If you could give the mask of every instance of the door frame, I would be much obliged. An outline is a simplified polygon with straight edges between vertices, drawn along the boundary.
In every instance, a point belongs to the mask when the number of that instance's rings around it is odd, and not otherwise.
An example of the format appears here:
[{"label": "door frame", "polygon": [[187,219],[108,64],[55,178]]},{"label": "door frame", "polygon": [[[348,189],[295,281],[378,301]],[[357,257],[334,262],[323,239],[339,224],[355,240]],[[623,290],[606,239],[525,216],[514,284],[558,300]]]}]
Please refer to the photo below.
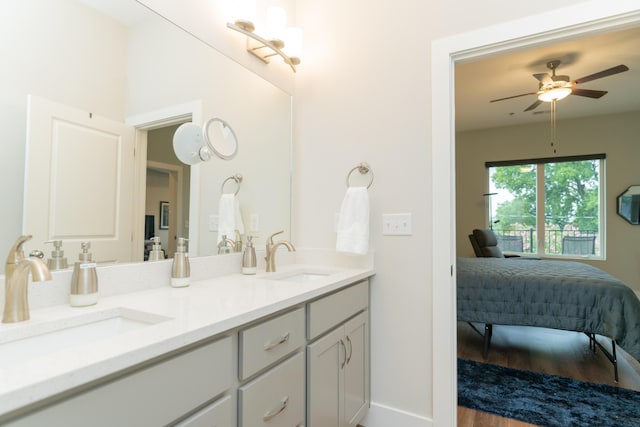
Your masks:
[{"label": "door frame", "polygon": [[433,41],[431,46],[432,124],[431,140],[432,150],[431,166],[432,200],[432,345],[433,353],[431,397],[432,395],[433,426],[455,426],[457,422],[457,397],[456,290],[455,261],[456,257],[455,156],[455,109],[454,74],[456,62],[468,62],[503,53],[527,49],[603,32],[615,31],[640,26],[640,11],[635,0],[606,1],[592,0],[540,14]]},{"label": "door frame", "polygon": [[[174,105],[169,107],[144,113],[127,118],[126,123],[135,128],[135,167],[133,203],[134,207],[133,234],[132,244],[134,248],[144,248],[144,221],[145,207],[148,131],[159,128],[190,121],[197,124],[201,124],[203,115],[202,108],[202,100],[196,100],[188,103]],[[196,195],[199,194],[199,180],[200,174],[199,165],[192,165],[190,169],[190,198],[189,225],[198,224],[198,203]],[[197,246],[197,233],[193,232],[193,226],[189,227],[189,248]],[[134,261],[143,261],[143,251],[134,252]]]}]

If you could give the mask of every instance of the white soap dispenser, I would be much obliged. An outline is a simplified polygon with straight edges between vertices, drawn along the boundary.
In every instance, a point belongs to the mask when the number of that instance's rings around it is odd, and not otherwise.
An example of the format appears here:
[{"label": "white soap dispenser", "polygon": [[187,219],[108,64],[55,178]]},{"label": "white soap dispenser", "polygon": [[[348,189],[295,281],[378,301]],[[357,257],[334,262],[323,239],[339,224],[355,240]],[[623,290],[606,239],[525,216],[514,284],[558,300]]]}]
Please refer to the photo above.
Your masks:
[{"label": "white soap dispenser", "polygon": [[186,248],[186,243],[188,239],[181,237],[177,239],[177,249],[173,258],[171,282],[170,281],[172,287],[187,287],[190,283],[190,265],[188,255]]},{"label": "white soap dispenser", "polygon": [[88,251],[90,247],[90,242],[83,242],[81,245],[82,251],[79,255],[79,260],[75,262],[71,280],[70,297],[70,305],[74,307],[79,307],[93,305],[97,303],[98,297],[98,281],[96,269],[96,263],[92,261],[92,256]]}]

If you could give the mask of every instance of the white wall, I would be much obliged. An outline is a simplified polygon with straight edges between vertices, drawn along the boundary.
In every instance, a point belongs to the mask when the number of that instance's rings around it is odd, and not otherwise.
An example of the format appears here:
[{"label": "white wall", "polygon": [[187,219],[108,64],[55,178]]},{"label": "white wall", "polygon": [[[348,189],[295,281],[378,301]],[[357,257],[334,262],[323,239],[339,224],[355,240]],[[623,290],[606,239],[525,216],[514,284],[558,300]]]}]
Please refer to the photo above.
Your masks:
[{"label": "white wall", "polygon": [[[559,156],[606,153],[605,186],[606,261],[590,261],[589,263],[608,272],[623,281],[636,290],[640,290],[640,227],[631,225],[616,214],[616,197],[630,186],[640,182],[640,145],[637,138],[640,133],[640,112],[557,121],[557,147]],[[484,163],[488,161],[554,157],[548,142],[549,124],[545,122],[532,125],[508,127],[458,133],[456,138],[457,150],[456,168],[457,172],[457,253],[461,256],[474,256],[467,235],[474,228],[483,228],[486,223],[483,193],[487,192],[487,181]]]},{"label": "white wall", "polygon": [[[126,95],[126,28],[82,5],[72,2],[52,2],[48,0],[30,0],[12,1],[2,0],[0,18],[0,55],[3,65],[0,69],[0,130],[1,138],[0,174],[3,202],[0,227],[0,259],[4,260],[11,245],[22,231],[22,211],[27,111],[27,94],[33,94],[116,120],[123,120]],[[94,34],[78,40],[76,29],[79,25],[95,29]],[[29,250],[41,246],[41,242],[31,242],[26,245]]]},{"label": "white wall", "polygon": [[[372,203],[371,245],[374,250],[377,274],[372,281],[372,409],[366,427],[397,425],[424,426],[431,424],[433,395],[444,385],[433,384],[433,348],[439,344],[432,341],[431,324],[432,310],[431,255],[431,184],[430,169],[432,144],[439,143],[430,140],[431,123],[430,44],[433,39],[576,3],[491,1],[426,2],[417,0],[398,2],[383,1],[297,0],[298,22],[305,32],[303,63],[296,79],[295,188],[295,236],[300,246],[334,246],[333,215],[339,208],[345,188],[344,180],[347,172],[360,161],[370,162],[376,177],[370,191]],[[381,236],[382,213],[411,212],[413,216],[413,237]]]}]

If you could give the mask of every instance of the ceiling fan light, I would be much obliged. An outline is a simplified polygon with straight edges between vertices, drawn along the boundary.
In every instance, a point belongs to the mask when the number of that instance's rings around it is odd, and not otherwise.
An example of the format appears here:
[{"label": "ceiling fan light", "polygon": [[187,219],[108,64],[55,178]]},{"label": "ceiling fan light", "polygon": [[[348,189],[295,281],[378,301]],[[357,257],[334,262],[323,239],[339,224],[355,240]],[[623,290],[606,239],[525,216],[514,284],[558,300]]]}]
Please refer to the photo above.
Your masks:
[{"label": "ceiling fan light", "polygon": [[539,101],[548,102],[557,101],[563,99],[568,96],[572,92],[571,88],[567,87],[558,87],[554,88],[541,92],[538,96]]}]

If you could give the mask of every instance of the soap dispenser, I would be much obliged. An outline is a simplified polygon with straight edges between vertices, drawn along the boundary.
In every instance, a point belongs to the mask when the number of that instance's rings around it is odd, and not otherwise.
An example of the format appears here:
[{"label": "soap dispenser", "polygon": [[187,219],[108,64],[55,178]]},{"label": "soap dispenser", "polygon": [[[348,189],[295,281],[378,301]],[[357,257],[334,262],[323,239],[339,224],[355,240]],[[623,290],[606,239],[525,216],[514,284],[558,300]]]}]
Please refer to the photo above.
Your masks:
[{"label": "soap dispenser", "polygon": [[253,247],[252,236],[247,236],[247,240],[242,260],[242,273],[248,275],[252,274],[256,274],[257,266],[257,259],[254,246]]},{"label": "soap dispenser", "polygon": [[96,304],[98,297],[98,281],[96,269],[96,263],[92,261],[92,255],[88,251],[90,247],[90,242],[83,242],[81,245],[82,251],[79,255],[79,260],[75,262],[71,280],[70,299],[70,305],[74,307],[81,307]]},{"label": "soap dispenser", "polygon": [[55,270],[59,270],[68,268],[68,264],[67,259],[64,255],[64,251],[62,249],[62,241],[60,240],[46,241],[45,243],[53,243],[54,249],[51,253],[51,257],[47,261],[47,266],[51,271]]},{"label": "soap dispenser", "polygon": [[149,254],[148,260],[153,261],[164,260],[165,258],[163,250],[162,250],[160,237],[155,236],[150,239],[153,243],[152,248]]},{"label": "soap dispenser", "polygon": [[177,239],[177,249],[174,255],[173,259],[171,281],[171,286],[176,287],[187,287],[190,283],[190,267],[188,255],[186,248],[186,243],[188,239],[181,237]]}]

